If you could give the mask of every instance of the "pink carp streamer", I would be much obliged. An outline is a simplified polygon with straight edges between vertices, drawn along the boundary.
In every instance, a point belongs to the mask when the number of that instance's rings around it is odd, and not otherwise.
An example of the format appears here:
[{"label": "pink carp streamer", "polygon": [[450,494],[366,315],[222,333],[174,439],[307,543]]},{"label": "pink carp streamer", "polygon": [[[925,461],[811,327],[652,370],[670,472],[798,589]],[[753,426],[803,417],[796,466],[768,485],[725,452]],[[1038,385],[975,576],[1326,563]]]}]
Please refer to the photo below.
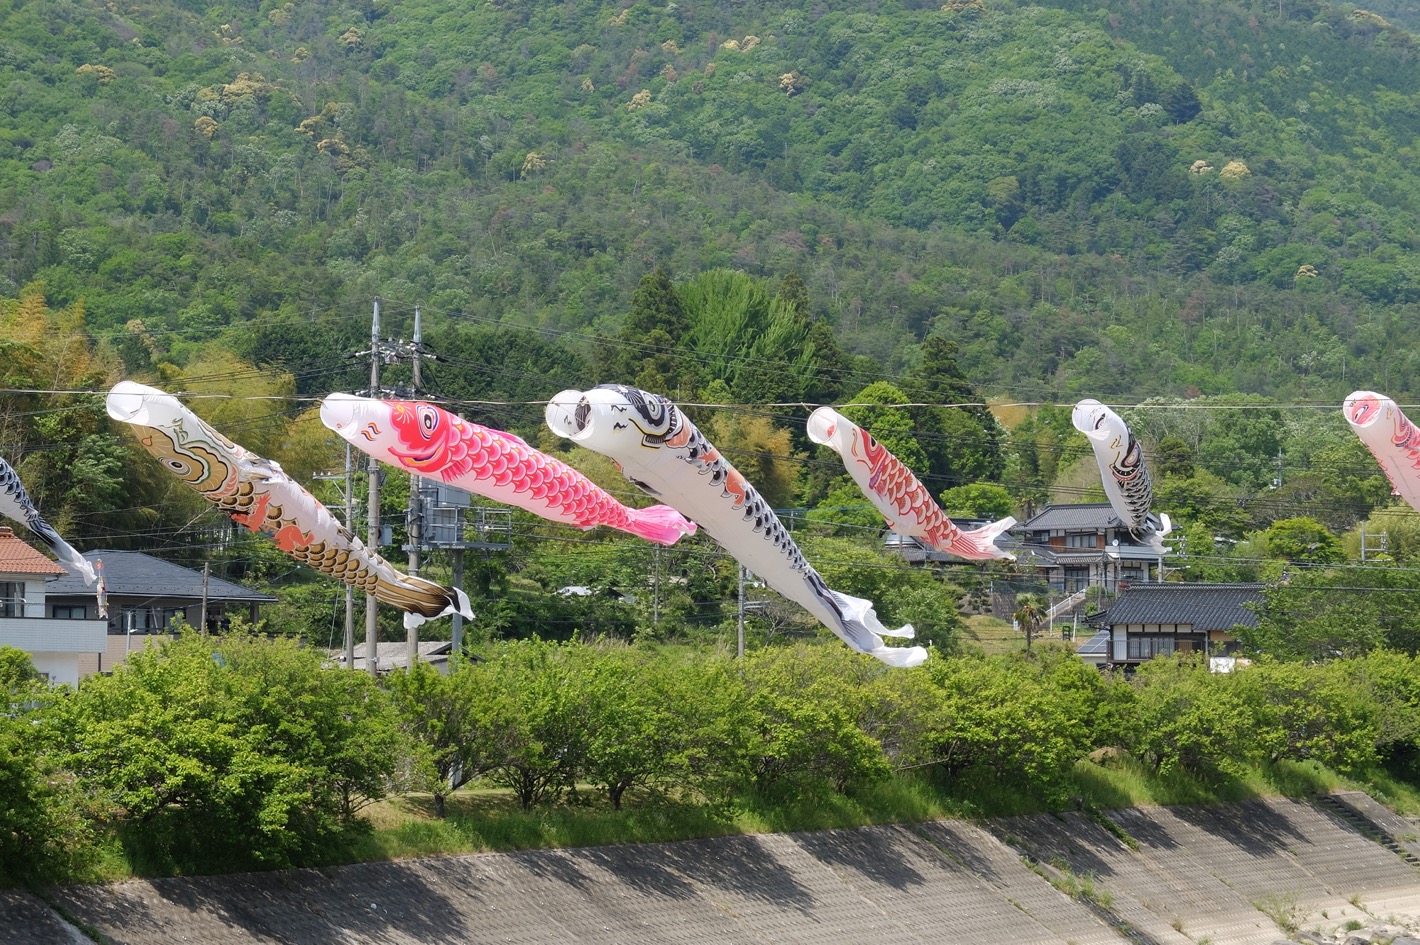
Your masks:
[{"label": "pink carp streamer", "polygon": [[665,504],[637,510],[624,505],[571,466],[532,447],[516,436],[468,421],[431,403],[404,401],[388,401],[334,393],[323,400],[320,413],[323,423],[358,449],[394,467],[529,511],[550,520],[587,529],[605,525],[663,545],[672,545],[682,536],[695,534],[696,524]]},{"label": "pink carp streamer", "polygon": [[1014,555],[999,548],[995,540],[1017,522],[1009,517],[970,531],[964,531],[953,523],[910,469],[866,431],[832,408],[820,407],[809,416],[807,426],[808,437],[815,443],[829,447],[840,455],[850,476],[883,516],[891,529],[900,534],[916,538],[931,549],[971,560],[1014,559]]},{"label": "pink carp streamer", "polygon": [[404,611],[404,625],[411,630],[427,620],[457,612],[469,620],[474,616],[467,595],[461,590],[402,573],[364,545],[305,489],[288,477],[278,464],[246,450],[207,425],[174,397],[154,388],[126,381],[115,386],[106,398],[109,416],[133,426],[141,444],[172,473],[244,528],[269,536],[283,552],[298,561]]},{"label": "pink carp streamer", "polygon": [[1344,401],[1343,414],[1354,431],[1376,459],[1397,494],[1413,508],[1420,512],[1420,432],[1392,399],[1371,391],[1361,390],[1352,393]]}]

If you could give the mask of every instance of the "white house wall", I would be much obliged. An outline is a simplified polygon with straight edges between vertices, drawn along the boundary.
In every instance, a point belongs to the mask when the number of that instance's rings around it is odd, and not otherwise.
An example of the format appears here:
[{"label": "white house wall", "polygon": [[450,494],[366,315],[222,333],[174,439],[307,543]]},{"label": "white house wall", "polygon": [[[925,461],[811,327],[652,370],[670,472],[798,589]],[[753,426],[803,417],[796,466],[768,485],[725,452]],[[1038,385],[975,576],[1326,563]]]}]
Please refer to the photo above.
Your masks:
[{"label": "white house wall", "polygon": [[29,652],[30,659],[37,671],[45,675],[51,685],[61,685],[78,686],[79,678],[79,653]]}]

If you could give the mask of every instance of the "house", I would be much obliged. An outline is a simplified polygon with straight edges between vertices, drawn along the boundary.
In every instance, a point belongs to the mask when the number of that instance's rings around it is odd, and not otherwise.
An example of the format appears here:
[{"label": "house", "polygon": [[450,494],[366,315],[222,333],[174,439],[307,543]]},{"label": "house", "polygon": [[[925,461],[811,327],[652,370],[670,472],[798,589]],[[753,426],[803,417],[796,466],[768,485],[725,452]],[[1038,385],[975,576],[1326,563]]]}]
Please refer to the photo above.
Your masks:
[{"label": "house", "polygon": [[1232,632],[1239,627],[1256,627],[1259,609],[1264,602],[1264,584],[1218,584],[1152,583],[1128,585],[1109,609],[1086,618],[1088,623],[1101,631],[1090,642],[1104,649],[1103,666],[1129,668],[1158,655],[1194,652],[1207,654],[1215,669],[1224,670],[1239,646]]},{"label": "house", "polygon": [[[208,630],[219,630],[226,625],[230,613],[241,613],[255,622],[261,604],[275,602],[277,598],[232,582],[183,567],[138,551],[86,551],[83,557],[97,565],[101,560],[108,606],[105,638],[86,659],[80,660],[79,675],[112,670],[133,648],[145,646],[159,637],[166,639],[174,623],[180,619],[192,628],[200,626],[205,608]],[[52,616],[97,618],[96,592],[78,576],[66,574],[49,582],[44,596]]]},{"label": "house", "polygon": [[1051,505],[1010,531],[1014,542],[1008,545],[1022,564],[1033,565],[1045,580],[1052,593],[1073,594],[1089,587],[1102,587],[1110,591],[1150,580],[1150,565],[1155,567],[1154,579],[1158,580],[1165,567],[1164,558],[1152,546],[1136,543],[1109,503],[1083,503],[1064,505]]},{"label": "house", "polygon": [[[81,663],[103,650],[106,637],[106,623],[97,617],[96,607],[55,606],[47,597],[46,580],[68,574],[66,569],[17,537],[11,528],[0,526],[0,644],[25,651],[37,670],[51,683],[76,685],[82,674]],[[96,605],[95,592],[89,588],[88,597]],[[83,587],[82,579],[75,578],[76,583]]]}]

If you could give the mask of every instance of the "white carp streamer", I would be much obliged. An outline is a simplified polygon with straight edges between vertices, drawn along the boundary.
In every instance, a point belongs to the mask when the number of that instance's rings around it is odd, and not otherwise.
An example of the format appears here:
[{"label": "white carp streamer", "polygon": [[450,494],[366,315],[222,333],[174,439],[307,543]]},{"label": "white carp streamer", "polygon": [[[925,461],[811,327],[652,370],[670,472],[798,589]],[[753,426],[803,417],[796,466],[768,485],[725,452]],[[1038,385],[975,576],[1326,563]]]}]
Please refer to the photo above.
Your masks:
[{"label": "white carp streamer", "polygon": [[107,617],[107,604],[104,590],[94,566],[62,538],[35,506],[17,473],[4,459],[0,459],[0,514],[24,525],[53,551],[60,562],[82,577],[86,585],[97,586],[99,617]]},{"label": "white carp streamer", "polygon": [[798,603],[852,648],[893,666],[906,667],[921,664],[928,657],[925,648],[885,646],[883,636],[911,638],[911,625],[893,631],[882,627],[871,602],[834,591],[808,562],[767,503],[676,406],[664,397],[624,385],[603,385],[588,391],[566,390],[553,397],[546,410],[546,422],[553,431],[614,460],[632,483],[692,519],[742,564],[784,597]]},{"label": "white carp streamer", "polygon": [[1079,402],[1072,411],[1072,423],[1089,441],[1099,467],[1105,492],[1113,509],[1121,522],[1135,539],[1151,546],[1160,554],[1165,552],[1162,541],[1173,529],[1168,515],[1151,513],[1153,494],[1151,480],[1144,460],[1142,448],[1123,419],[1110,408],[1096,400],[1087,399]]}]

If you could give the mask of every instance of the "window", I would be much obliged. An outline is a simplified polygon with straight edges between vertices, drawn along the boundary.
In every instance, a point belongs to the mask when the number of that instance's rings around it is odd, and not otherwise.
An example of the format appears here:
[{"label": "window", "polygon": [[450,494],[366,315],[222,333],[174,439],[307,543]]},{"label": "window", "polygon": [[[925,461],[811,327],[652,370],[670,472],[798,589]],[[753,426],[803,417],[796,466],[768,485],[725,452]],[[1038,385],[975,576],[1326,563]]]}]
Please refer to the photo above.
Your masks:
[{"label": "window", "polygon": [[83,605],[54,605],[51,610],[51,616],[56,619],[85,619],[87,615],[86,607]]},{"label": "window", "polygon": [[1145,636],[1137,636],[1131,635],[1128,639],[1128,659],[1133,660],[1147,660],[1159,655],[1173,654],[1175,647],[1174,637],[1153,635]]},{"label": "window", "polygon": [[1067,533],[1065,537],[1065,547],[1068,549],[1095,549],[1098,545],[1096,533],[1085,533]]},{"label": "window", "polygon": [[24,584],[19,582],[0,582],[0,617],[24,617]]},{"label": "window", "polygon": [[1068,593],[1073,593],[1089,587],[1090,572],[1088,567],[1066,567],[1064,571],[1064,590]]}]

